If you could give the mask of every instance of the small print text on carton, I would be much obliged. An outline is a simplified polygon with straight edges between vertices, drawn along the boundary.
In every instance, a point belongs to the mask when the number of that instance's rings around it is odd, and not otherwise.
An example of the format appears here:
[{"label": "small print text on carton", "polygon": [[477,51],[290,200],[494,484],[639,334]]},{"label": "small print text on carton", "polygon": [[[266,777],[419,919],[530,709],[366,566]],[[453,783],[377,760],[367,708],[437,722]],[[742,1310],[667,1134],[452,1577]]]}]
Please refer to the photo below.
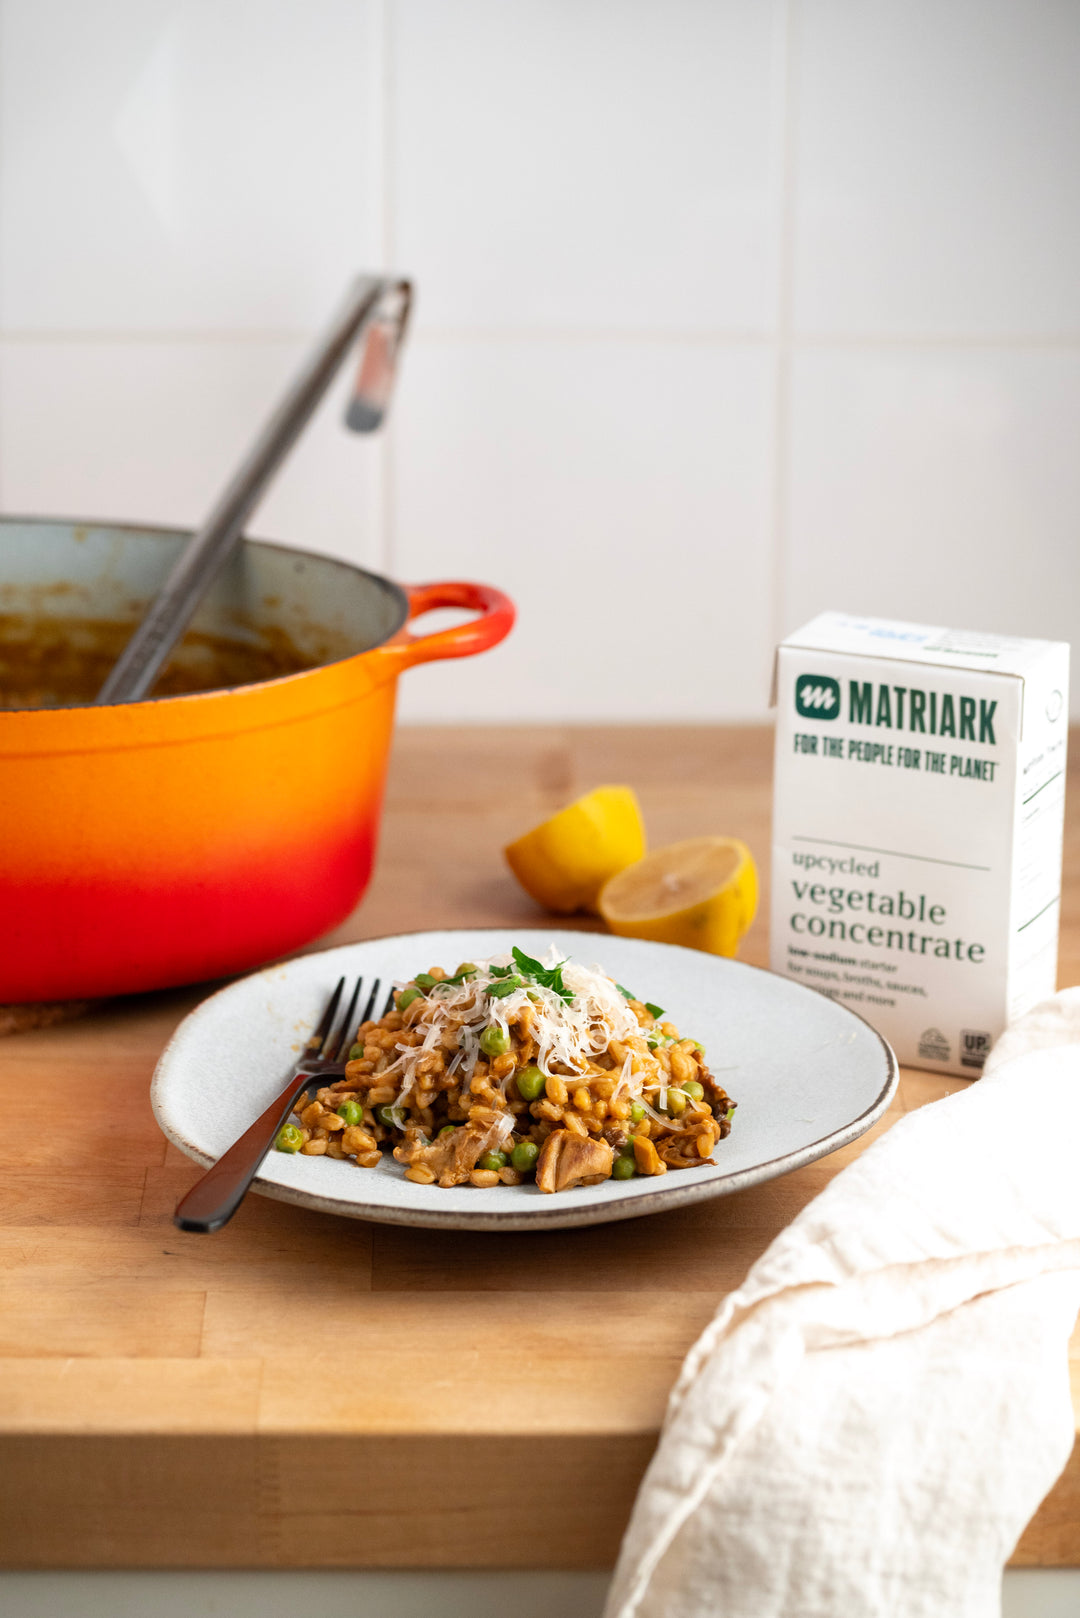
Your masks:
[{"label": "small print text on carton", "polygon": [[777,711],[771,936],[771,967],[847,1004],[887,1037],[902,1063],[975,1077],[1003,1026],[1055,990],[1067,736],[1068,646],[825,613],[783,642],[777,653],[775,688]]}]

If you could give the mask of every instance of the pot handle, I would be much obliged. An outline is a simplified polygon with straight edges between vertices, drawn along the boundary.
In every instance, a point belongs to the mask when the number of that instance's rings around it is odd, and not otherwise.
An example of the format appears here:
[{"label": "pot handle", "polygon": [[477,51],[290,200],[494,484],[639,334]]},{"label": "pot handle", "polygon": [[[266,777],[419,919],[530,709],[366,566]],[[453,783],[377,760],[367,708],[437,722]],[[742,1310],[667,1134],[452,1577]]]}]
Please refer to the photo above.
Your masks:
[{"label": "pot handle", "polygon": [[441,659],[469,656],[492,648],[505,638],[514,624],[517,610],[508,596],[491,586],[472,582],[449,581],[404,587],[408,600],[408,620],[437,608],[454,607],[473,609],[480,613],[476,619],[431,634],[414,636],[405,625],[386,648],[398,652],[403,667]]}]

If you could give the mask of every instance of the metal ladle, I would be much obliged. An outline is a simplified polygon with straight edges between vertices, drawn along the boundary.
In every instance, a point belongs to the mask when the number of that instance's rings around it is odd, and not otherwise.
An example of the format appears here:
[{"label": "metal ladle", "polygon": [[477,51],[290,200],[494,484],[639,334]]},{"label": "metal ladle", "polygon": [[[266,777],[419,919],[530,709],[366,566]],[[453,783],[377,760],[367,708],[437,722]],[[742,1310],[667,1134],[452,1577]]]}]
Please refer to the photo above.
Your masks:
[{"label": "metal ladle", "polygon": [[168,657],[186,629],[202,597],[240,538],[241,530],[361,332],[368,329],[357,379],[346,413],[346,425],[356,432],[375,432],[383,422],[393,384],[397,355],[404,337],[412,298],[410,281],[362,275],[353,283],[339,312],[305,362],[199,530],[193,534],[96,697],[98,705],[137,701],[148,696]]}]

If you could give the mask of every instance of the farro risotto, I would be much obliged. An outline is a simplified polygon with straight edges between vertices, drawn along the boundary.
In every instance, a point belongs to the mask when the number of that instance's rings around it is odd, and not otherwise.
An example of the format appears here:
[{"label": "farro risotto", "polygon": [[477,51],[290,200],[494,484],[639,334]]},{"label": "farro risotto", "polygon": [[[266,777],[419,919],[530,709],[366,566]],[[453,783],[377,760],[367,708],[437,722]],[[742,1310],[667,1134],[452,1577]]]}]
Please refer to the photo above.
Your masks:
[{"label": "farro risotto", "polygon": [[515,948],[511,954],[460,964],[452,974],[437,966],[395,987],[393,1008],[382,1019],[361,1023],[342,1078],[303,1093],[277,1140],[278,1150],[353,1160],[359,1167],[374,1168],[390,1150],[411,1182],[442,1187],[519,1185],[532,1177],[543,1193],[703,1166],[730,1129],[735,1105],[711,1074],[700,1042],[682,1036],[661,1007],[640,999],[606,975],[550,953],[543,963]]}]

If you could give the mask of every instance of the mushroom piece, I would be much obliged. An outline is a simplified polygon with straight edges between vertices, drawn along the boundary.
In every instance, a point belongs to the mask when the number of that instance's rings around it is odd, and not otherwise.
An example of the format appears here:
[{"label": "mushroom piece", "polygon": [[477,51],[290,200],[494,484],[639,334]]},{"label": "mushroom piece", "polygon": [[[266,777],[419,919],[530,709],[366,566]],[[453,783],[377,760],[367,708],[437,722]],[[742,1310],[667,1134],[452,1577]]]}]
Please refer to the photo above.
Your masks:
[{"label": "mushroom piece", "polygon": [[564,1129],[554,1131],[544,1143],[536,1167],[536,1183],[541,1192],[554,1193],[582,1184],[594,1184],[610,1177],[614,1156],[611,1146],[605,1141],[583,1136]]},{"label": "mushroom piece", "polygon": [[394,1149],[394,1158],[410,1166],[418,1164],[428,1167],[435,1175],[441,1187],[448,1188],[465,1183],[479,1159],[487,1152],[499,1149],[512,1130],[511,1115],[484,1108],[473,1108],[468,1124],[460,1126],[428,1143],[421,1134],[410,1132],[404,1143]]},{"label": "mushroom piece", "polygon": [[[711,1161],[711,1152],[720,1133],[720,1125],[710,1117],[696,1122],[691,1126],[667,1136],[656,1144],[659,1158],[670,1168],[677,1169],[702,1166]],[[708,1148],[702,1153],[701,1145]]]},{"label": "mushroom piece", "polygon": [[720,1125],[720,1138],[726,1138],[731,1128],[730,1121],[726,1115],[736,1105],[707,1068],[699,1066],[700,1081],[703,1085],[705,1101]]}]

